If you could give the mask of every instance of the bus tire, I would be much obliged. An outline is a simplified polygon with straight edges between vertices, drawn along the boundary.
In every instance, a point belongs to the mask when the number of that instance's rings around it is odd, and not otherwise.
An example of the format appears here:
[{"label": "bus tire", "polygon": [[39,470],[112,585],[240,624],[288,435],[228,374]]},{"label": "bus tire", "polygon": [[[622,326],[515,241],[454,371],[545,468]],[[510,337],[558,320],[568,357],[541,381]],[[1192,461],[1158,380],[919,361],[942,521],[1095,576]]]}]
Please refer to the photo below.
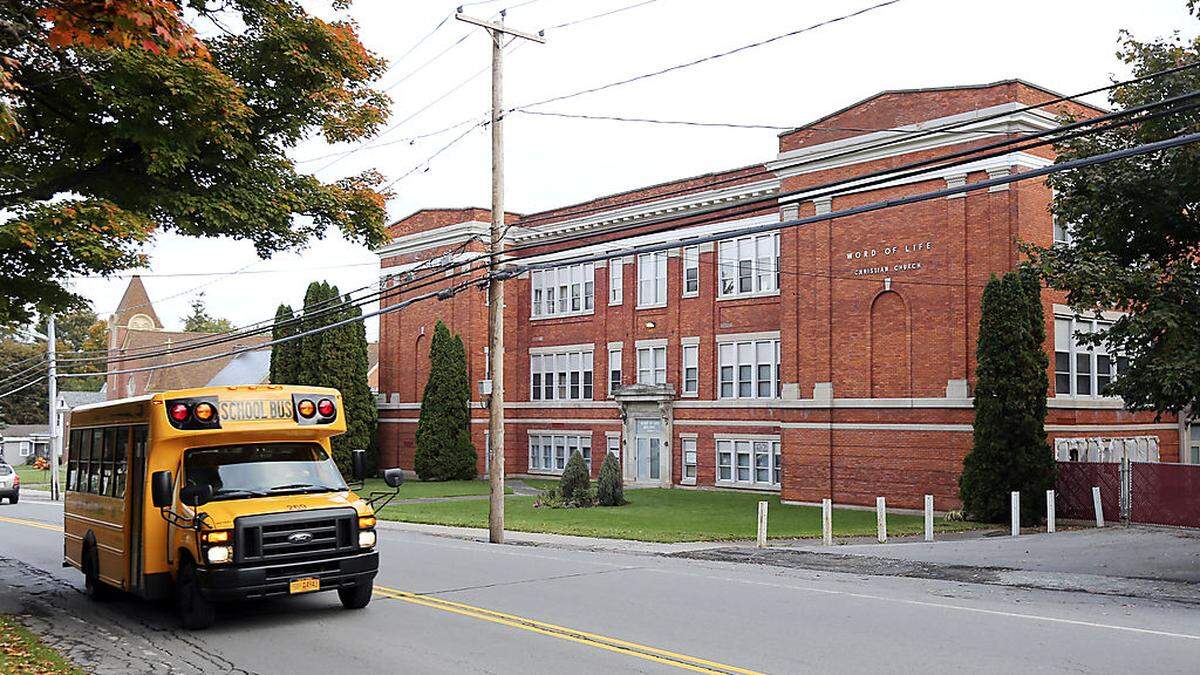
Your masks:
[{"label": "bus tire", "polygon": [[103,602],[110,597],[111,588],[99,578],[99,571],[98,552],[96,547],[93,543],[85,546],[83,554],[83,571],[85,578],[85,593],[92,601]]},{"label": "bus tire", "polygon": [[337,590],[338,596],[344,608],[349,609],[361,609],[366,607],[369,603],[372,597],[373,591],[373,584],[369,583],[364,583],[349,587],[341,588]]},{"label": "bus tire", "polygon": [[215,622],[215,607],[213,603],[202,596],[195,571],[195,564],[189,559],[185,559],[181,562],[176,589],[176,603],[183,628],[190,630],[201,630],[207,628]]}]

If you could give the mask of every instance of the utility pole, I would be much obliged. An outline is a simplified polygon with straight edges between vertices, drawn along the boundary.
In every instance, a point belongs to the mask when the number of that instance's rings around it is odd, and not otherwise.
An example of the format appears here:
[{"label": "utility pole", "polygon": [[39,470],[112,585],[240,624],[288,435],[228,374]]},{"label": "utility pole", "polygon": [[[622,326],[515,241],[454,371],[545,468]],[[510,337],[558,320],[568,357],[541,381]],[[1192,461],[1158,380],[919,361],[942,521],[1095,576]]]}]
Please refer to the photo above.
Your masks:
[{"label": "utility pole", "polygon": [[502,22],[505,14],[502,10],[500,22],[491,22],[462,14],[461,9],[456,15],[457,20],[485,28],[492,39],[491,139],[492,143],[492,199],[489,258],[488,304],[489,314],[489,354],[492,388],[489,403],[489,434],[491,453],[488,470],[490,486],[489,509],[489,542],[503,544],[504,534],[504,323],[503,317],[504,303],[503,282],[498,275],[505,231],[503,164],[503,121],[502,66],[503,36],[508,35],[541,43],[546,42],[541,34],[533,34],[505,27]]},{"label": "utility pole", "polygon": [[57,378],[55,315],[49,314],[47,322],[47,329],[48,385],[48,409],[49,415],[48,424],[51,473],[50,481],[52,501],[58,501],[60,497],[59,475],[60,439],[61,432],[58,427]]}]

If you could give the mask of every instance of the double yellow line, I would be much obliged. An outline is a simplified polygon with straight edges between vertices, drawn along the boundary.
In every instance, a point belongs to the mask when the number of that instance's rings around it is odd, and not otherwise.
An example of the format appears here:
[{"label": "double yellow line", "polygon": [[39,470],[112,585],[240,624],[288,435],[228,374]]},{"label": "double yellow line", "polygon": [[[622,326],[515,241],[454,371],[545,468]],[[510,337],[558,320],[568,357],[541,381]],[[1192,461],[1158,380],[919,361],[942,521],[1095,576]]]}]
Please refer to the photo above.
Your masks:
[{"label": "double yellow line", "polygon": [[754,671],[606,636],[539,621],[427,595],[422,595],[382,586],[375,584],[375,594],[388,598],[399,600],[564,640],[695,672],[712,673],[735,673],[741,675],[759,675]]},{"label": "double yellow line", "polygon": [[[694,672],[711,673],[734,673],[740,675],[759,675],[757,672],[721,663],[602,635],[565,627],[432,596],[414,593],[375,584],[375,593],[380,596],[531,632],[538,634]],[[62,526],[26,519],[0,516],[0,522],[33,527],[62,533]]]}]

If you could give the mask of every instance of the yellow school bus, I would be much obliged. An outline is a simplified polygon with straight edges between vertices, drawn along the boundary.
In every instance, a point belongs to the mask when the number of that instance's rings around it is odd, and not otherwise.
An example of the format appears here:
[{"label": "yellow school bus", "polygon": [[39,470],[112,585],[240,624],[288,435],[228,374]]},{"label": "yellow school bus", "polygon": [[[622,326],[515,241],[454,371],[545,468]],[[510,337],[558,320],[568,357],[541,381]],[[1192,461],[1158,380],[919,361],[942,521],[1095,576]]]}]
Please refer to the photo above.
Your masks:
[{"label": "yellow school bus", "polygon": [[[82,570],[88,595],[99,600],[117,589],[150,599],[174,596],[185,628],[204,628],[215,620],[215,603],[335,589],[346,608],[363,608],[369,603],[378,562],[373,504],[393,497],[402,477],[398,468],[384,472],[385,483],[393,489],[364,500],[353,492],[332,460],[330,439],[346,430],[341,398],[337,390],[305,386],[247,385],[179,390],[77,407],[69,414],[68,467],[64,515],[64,564]],[[353,452],[353,473],[360,489],[365,470],[364,453]]]}]

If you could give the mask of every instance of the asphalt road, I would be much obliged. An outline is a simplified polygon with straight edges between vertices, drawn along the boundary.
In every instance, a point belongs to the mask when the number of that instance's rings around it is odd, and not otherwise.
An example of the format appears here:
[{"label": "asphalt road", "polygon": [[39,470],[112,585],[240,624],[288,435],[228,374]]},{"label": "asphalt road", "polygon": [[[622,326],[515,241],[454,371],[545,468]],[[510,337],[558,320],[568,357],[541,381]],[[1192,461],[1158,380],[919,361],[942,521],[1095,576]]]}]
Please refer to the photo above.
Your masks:
[{"label": "asphalt road", "polygon": [[325,594],[224,608],[214,629],[191,634],[178,629],[169,608],[128,598],[96,606],[80,594],[81,575],[61,566],[61,507],[28,499],[16,506],[0,505],[0,612],[19,612],[51,642],[96,672],[242,672],[265,673],[391,672],[447,673],[732,671],[789,672],[1194,672],[1200,657],[1200,611],[1194,605],[932,580],[858,575],[664,557],[525,546],[500,546],[407,532],[381,531],[379,594],[365,611],[343,611],[335,595]]}]

